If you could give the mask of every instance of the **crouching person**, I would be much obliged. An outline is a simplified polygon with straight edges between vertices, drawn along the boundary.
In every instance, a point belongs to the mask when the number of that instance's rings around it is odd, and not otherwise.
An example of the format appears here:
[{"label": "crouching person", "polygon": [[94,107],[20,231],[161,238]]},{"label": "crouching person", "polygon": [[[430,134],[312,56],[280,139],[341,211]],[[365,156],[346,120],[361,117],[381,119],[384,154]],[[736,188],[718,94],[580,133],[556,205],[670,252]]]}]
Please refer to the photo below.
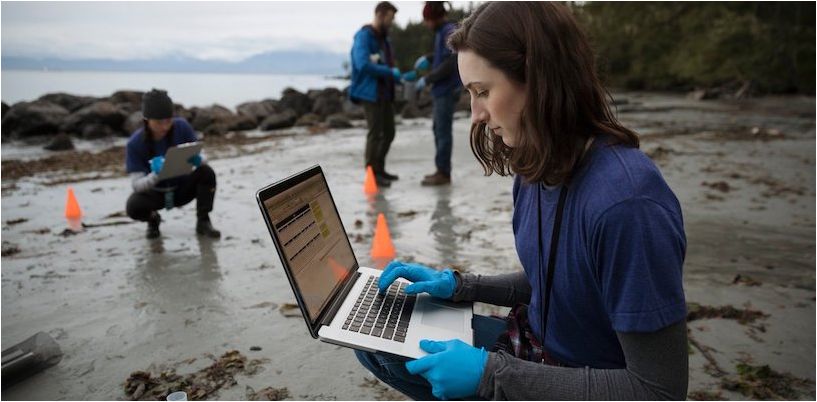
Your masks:
[{"label": "crouching person", "polygon": [[169,209],[182,206],[195,199],[197,203],[197,216],[196,233],[212,238],[219,238],[221,233],[212,226],[209,215],[213,207],[216,188],[216,177],[212,168],[205,163],[203,154],[194,155],[187,162],[196,168],[190,174],[159,181],[159,175],[164,163],[164,155],[171,146],[198,141],[193,128],[185,119],[173,116],[174,110],[173,102],[165,91],[154,89],[144,94],[142,102],[144,125],[132,134],[126,146],[126,169],[131,178],[134,191],[127,201],[126,212],[132,219],[148,222],[146,238],[152,239],[160,237],[159,227],[161,220],[158,211],[164,208]]}]

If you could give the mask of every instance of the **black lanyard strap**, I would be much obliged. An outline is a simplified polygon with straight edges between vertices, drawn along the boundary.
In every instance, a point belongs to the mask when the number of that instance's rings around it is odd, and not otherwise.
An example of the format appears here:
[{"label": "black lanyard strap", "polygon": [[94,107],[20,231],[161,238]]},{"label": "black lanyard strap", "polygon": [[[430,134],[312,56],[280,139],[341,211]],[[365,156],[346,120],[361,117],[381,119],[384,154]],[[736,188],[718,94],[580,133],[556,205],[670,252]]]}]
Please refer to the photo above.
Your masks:
[{"label": "black lanyard strap", "polygon": [[[545,285],[545,292],[542,322],[542,337],[541,342],[544,350],[546,346],[546,335],[553,279],[556,263],[557,249],[563,212],[567,194],[567,186],[563,185],[560,191],[555,217],[547,266],[547,277]],[[542,229],[541,196],[542,188],[540,184],[537,194],[538,238],[539,253],[538,254],[540,284],[541,286],[543,243]]]}]

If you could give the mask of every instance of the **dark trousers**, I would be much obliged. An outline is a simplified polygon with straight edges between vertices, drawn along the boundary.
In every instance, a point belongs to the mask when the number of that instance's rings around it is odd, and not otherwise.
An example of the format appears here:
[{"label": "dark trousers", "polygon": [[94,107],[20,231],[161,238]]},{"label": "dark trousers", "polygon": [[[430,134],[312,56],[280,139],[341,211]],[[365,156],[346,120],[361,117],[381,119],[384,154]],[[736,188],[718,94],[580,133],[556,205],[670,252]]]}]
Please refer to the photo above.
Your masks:
[{"label": "dark trousers", "polygon": [[433,130],[435,141],[436,154],[435,155],[435,164],[438,171],[450,176],[451,172],[451,161],[453,142],[453,115],[461,94],[461,89],[457,88],[446,95],[433,97]]},{"label": "dark trousers", "polygon": [[365,157],[366,166],[371,165],[375,173],[382,173],[385,169],[385,159],[395,135],[395,113],[393,101],[379,101],[374,103],[370,102],[362,102],[364,107],[365,116],[367,121],[368,131],[366,142]]},{"label": "dark trousers", "polygon": [[[410,374],[405,367],[405,363],[412,359],[380,352],[373,353],[357,350],[354,352],[361,364],[378,378],[412,399],[417,400],[438,400],[431,392],[431,386],[424,377]],[[478,348],[484,348],[488,351],[492,350],[500,335],[507,330],[507,322],[501,318],[474,315],[472,320],[473,338],[474,346]],[[472,401],[479,398],[471,397]]]},{"label": "dark trousers", "polygon": [[[197,214],[200,219],[205,219],[213,208],[216,186],[216,177],[212,168],[204,163],[189,175],[183,178],[174,191],[174,207],[180,207],[196,199],[197,203]],[[127,201],[126,208],[127,213],[133,220],[146,221],[150,218],[152,212],[165,208],[165,193],[157,190],[150,190],[131,194]]]}]

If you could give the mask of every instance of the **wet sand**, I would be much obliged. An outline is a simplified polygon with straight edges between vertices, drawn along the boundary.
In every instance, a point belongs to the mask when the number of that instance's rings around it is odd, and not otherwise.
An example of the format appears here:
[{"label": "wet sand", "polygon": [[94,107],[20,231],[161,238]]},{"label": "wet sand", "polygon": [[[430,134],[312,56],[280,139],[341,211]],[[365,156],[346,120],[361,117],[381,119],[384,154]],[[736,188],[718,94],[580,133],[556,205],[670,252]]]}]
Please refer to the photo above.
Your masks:
[{"label": "wet sand", "polygon": [[[2,182],[2,348],[6,348],[41,330],[53,335],[66,355],[58,365],[3,392],[4,399],[126,399],[122,384],[134,370],[174,368],[180,373],[191,373],[211,363],[211,359],[235,348],[250,359],[268,359],[254,375],[236,375],[237,384],[212,396],[229,400],[246,398],[246,388],[286,387],[293,399],[400,399],[402,395],[379,384],[356,361],[351,350],[311,340],[301,317],[285,317],[278,307],[295,301],[254,199],[256,189],[320,161],[361,265],[371,264],[368,254],[377,211],[386,215],[399,257],[439,266],[452,265],[485,275],[522,269],[513,246],[511,178],[484,177],[468,146],[466,114],[455,120],[453,186],[442,188],[420,187],[421,176],[433,172],[433,138],[429,119],[402,120],[388,160],[388,168],[401,178],[373,200],[362,193],[362,154],[366,129],[360,126],[325,133],[279,136],[230,146],[222,141],[208,153],[219,180],[213,220],[224,236],[219,242],[196,238],[194,205],[163,213],[162,240],[150,242],[144,238],[144,225],[121,216],[131,185],[123,175],[72,183],[88,224],[125,223],[91,228],[75,236],[62,237],[65,184],[45,185],[66,177],[54,172]],[[815,159],[814,98],[764,98],[747,101],[693,101],[677,95],[627,93],[616,96],[628,102],[618,107],[622,121],[642,134],[642,149],[653,157],[682,203],[688,242],[685,276],[686,300],[704,305],[750,307],[769,315],[749,325],[719,318],[690,321],[690,336],[708,352],[691,347],[689,391],[709,391],[733,400],[748,397],[719,387],[723,377],[736,377],[737,363],[748,362],[812,381],[800,398],[813,400],[815,372]],[[36,154],[6,145],[2,156]],[[477,304],[477,313],[503,313],[506,309]]]}]

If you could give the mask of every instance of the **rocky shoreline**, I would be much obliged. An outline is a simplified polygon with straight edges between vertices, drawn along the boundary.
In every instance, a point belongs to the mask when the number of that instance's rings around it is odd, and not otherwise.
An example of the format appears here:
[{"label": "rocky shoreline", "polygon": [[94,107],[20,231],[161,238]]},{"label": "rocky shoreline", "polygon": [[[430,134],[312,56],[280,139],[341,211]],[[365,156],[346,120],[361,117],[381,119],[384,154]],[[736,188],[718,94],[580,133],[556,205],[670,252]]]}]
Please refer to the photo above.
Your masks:
[{"label": "rocky shoreline", "polygon": [[[74,149],[73,139],[95,139],[115,137],[126,137],[142,125],[141,100],[144,91],[118,91],[107,97],[78,96],[66,93],[52,93],[44,95],[33,101],[18,102],[12,105],[2,102],[2,142],[21,140],[34,143],[45,143],[44,148],[53,151]],[[187,119],[197,131],[207,136],[222,136],[228,133],[255,130],[268,131],[296,127],[314,127],[320,129],[353,127],[351,121],[365,119],[362,106],[351,102],[347,95],[348,87],[342,90],[332,87],[321,89],[312,89],[304,93],[291,88],[284,89],[279,98],[245,102],[237,106],[235,111],[218,104],[188,107],[180,104],[175,105],[176,115]],[[416,102],[396,101],[396,108],[403,118],[431,117],[431,95],[427,90],[420,93]],[[469,110],[468,97],[462,96],[457,110]],[[396,99],[404,99],[403,88],[397,85]]]}]

